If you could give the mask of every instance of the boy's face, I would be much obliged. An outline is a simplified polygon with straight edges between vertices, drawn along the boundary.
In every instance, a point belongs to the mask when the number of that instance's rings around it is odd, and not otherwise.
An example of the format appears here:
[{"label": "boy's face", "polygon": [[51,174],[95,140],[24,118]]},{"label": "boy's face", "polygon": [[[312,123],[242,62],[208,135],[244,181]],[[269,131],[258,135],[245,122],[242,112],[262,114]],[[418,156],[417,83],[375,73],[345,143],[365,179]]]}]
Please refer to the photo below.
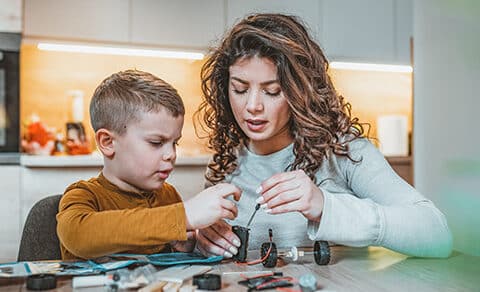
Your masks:
[{"label": "boy's face", "polygon": [[163,183],[168,177],[173,168],[176,158],[176,146],[180,138],[184,120],[182,115],[174,117],[171,112],[162,107],[160,111],[156,112],[144,112],[138,113],[139,121],[131,122],[127,127],[126,133],[122,135],[115,135],[113,142],[113,147],[115,152],[109,169],[120,183],[119,187],[129,190],[136,190],[151,191],[161,188]]}]

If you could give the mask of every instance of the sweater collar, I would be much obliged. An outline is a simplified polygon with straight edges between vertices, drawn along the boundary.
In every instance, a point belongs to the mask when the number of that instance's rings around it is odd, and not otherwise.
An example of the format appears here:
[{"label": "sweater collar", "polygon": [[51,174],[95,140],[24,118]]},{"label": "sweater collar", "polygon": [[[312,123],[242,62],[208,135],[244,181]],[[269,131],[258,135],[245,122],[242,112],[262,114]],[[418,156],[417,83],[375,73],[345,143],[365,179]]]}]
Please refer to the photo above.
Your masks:
[{"label": "sweater collar", "polygon": [[102,186],[111,191],[125,195],[129,196],[145,198],[149,198],[155,194],[155,191],[141,191],[137,192],[133,191],[127,191],[120,188],[116,185],[109,181],[103,174],[103,172],[100,172],[100,174],[98,177],[98,181]]}]

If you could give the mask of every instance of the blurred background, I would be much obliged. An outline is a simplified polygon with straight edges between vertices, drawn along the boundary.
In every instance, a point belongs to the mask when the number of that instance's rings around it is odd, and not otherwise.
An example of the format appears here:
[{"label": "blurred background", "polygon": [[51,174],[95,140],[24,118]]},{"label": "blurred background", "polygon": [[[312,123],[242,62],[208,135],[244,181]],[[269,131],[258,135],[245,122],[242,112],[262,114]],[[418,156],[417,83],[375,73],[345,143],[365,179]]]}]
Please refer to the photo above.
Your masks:
[{"label": "blurred background", "polygon": [[104,162],[96,151],[88,113],[88,106],[95,87],[106,77],[117,71],[135,68],[153,73],[177,88],[185,103],[187,111],[176,169],[169,180],[186,199],[203,189],[203,175],[209,156],[205,141],[196,135],[191,116],[201,101],[200,69],[209,50],[234,23],[247,14],[255,12],[281,12],[301,17],[330,60],[330,74],[337,89],[352,105],[352,115],[369,124],[369,135],[397,173],[435,203],[446,215],[453,233],[455,249],[480,256],[480,217],[477,211],[480,207],[480,146],[475,118],[479,102],[475,84],[480,78],[480,3],[474,0],[299,0],[295,1],[279,0],[176,0],[0,0],[0,190],[0,221],[0,261],[15,260],[23,223],[32,205],[43,197],[62,192],[69,183],[97,175]]}]

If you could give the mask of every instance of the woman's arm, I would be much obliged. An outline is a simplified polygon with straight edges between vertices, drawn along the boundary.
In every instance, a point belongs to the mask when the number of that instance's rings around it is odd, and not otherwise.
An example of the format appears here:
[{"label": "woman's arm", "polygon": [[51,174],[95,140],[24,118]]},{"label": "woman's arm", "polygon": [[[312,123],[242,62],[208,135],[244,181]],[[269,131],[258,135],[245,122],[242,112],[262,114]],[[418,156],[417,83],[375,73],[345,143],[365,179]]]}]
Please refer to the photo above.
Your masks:
[{"label": "woman's arm", "polygon": [[448,257],[452,248],[452,237],[444,215],[427,199],[397,175],[379,151],[371,143],[364,139],[360,139],[350,143],[352,157],[356,160],[361,159],[361,163],[356,163],[345,157],[337,158],[340,167],[349,186],[355,195],[339,193],[333,193],[328,190],[322,189],[324,197],[324,204],[321,223],[309,222],[309,234],[312,239],[333,241],[338,243],[355,246],[379,245],[409,255],[425,257]]}]

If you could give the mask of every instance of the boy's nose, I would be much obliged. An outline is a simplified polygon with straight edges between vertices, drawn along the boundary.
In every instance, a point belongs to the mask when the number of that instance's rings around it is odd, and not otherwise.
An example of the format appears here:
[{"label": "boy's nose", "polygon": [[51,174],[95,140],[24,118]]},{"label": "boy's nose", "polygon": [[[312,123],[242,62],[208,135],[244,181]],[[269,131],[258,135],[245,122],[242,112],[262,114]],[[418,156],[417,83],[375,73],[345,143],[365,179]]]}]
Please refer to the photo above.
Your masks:
[{"label": "boy's nose", "polygon": [[163,158],[164,161],[172,161],[176,159],[176,151],[173,147],[172,149],[164,153],[162,158]]}]

